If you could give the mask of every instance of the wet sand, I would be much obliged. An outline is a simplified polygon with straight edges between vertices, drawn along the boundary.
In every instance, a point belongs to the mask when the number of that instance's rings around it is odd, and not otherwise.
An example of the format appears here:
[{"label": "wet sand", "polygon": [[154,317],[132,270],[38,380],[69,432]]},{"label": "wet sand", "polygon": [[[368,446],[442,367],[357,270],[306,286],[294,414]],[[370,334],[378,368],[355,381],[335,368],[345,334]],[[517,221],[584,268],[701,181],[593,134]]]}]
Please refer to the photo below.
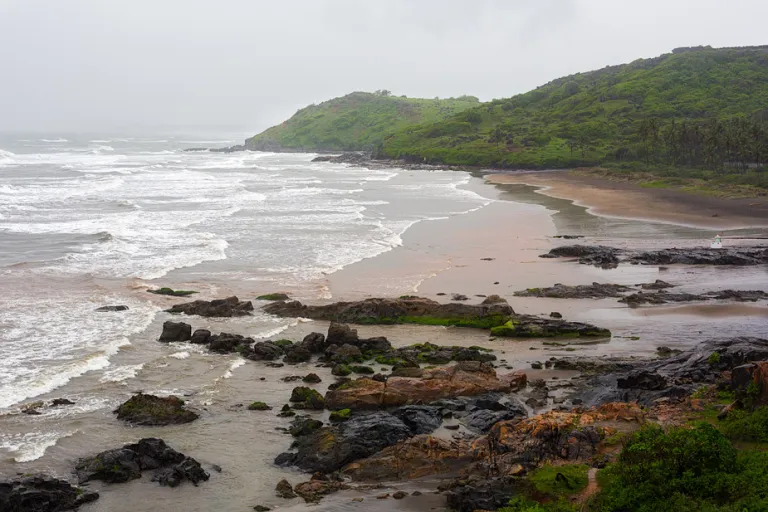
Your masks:
[{"label": "wet sand", "polygon": [[587,207],[591,213],[621,218],[642,219],[714,229],[735,229],[751,227],[768,227],[768,197],[740,199],[725,199],[688,193],[670,189],[643,188],[632,183],[607,180],[574,174],[567,171],[547,171],[542,172],[499,174],[486,176],[488,181],[495,184],[525,184],[537,187],[539,193],[558,198],[572,200],[575,204]]},{"label": "wet sand", "polygon": [[[484,330],[406,325],[357,327],[361,337],[385,336],[397,347],[419,342],[492,348],[500,361],[499,374],[524,368],[532,379],[554,377],[551,371],[530,370],[531,362],[566,356],[595,356],[650,357],[659,345],[682,350],[712,336],[762,333],[765,325],[766,304],[665,306],[631,309],[613,299],[564,300],[514,297],[514,291],[530,287],[599,282],[633,285],[661,278],[679,285],[679,291],[699,292],[715,288],[768,289],[768,273],[758,268],[659,267],[623,265],[609,271],[566,261],[541,259],[537,256],[564,242],[554,236],[577,233],[586,237],[584,243],[656,248],[678,244],[701,244],[709,232],[689,227],[597,217],[568,201],[536,194],[530,186],[495,187],[474,178],[467,187],[493,200],[489,205],[466,214],[416,224],[403,235],[403,245],[374,258],[366,259],[294,291],[299,298],[316,297],[317,289],[327,289],[333,298],[306,300],[315,303],[377,296],[394,297],[410,293],[448,302],[451,293],[465,293],[473,304],[494,293],[508,299],[517,312],[546,315],[559,310],[566,319],[593,323],[613,330],[614,338],[566,345],[539,339],[490,339]],[[179,318],[160,312],[146,331],[138,334],[111,360],[115,367],[139,366],[134,378],[113,382],[88,373],[38,400],[66,396],[91,409],[77,415],[67,415],[67,409],[47,409],[42,416],[0,417],[0,427],[23,438],[31,432],[54,430],[68,433],[36,460],[16,463],[10,458],[0,459],[0,475],[43,470],[67,477],[76,458],[151,436],[162,437],[173,447],[201,461],[211,473],[211,480],[196,488],[186,484],[176,489],[160,488],[146,477],[126,484],[109,485],[94,481],[90,487],[101,492],[99,501],[81,508],[83,512],[178,510],[201,512],[250,510],[256,504],[292,511],[308,509],[301,500],[284,501],[274,496],[274,485],[284,477],[294,484],[310,479],[308,475],[272,465],[273,457],[289,448],[292,438],[279,429],[287,427],[291,420],[274,416],[298,383],[282,381],[284,377],[316,372],[324,381],[315,388],[323,394],[335,379],[315,362],[274,368],[233,355],[212,354],[188,343],[165,344],[156,342],[164,320]],[[202,417],[189,425],[162,427],[130,427],[116,420],[110,411],[136,391],[183,395]],[[397,489],[429,491],[435,487],[435,480],[385,483],[383,489],[351,490],[326,497],[315,510],[444,510],[444,497],[428,493],[400,501],[375,499],[376,495]],[[232,319],[184,318],[195,328],[251,335],[266,321],[258,311],[255,316]],[[308,332],[326,332],[328,322],[296,321],[273,338],[301,339]],[[218,283],[207,290],[200,276],[201,299],[233,291],[248,299],[249,282]],[[254,412],[238,407],[261,399],[274,407],[274,411]],[[161,308],[185,299],[151,296],[151,300]],[[325,420],[328,412],[311,412],[312,416]],[[223,467],[221,474],[211,470],[211,463]],[[767,233],[753,230],[755,236]]]}]

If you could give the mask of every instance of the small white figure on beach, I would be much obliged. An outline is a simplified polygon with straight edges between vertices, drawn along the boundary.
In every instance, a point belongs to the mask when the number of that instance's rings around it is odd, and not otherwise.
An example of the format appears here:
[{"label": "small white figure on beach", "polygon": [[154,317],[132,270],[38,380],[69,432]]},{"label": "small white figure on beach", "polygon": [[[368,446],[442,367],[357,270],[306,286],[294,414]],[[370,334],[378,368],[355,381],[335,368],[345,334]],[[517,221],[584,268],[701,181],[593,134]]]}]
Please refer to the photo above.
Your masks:
[{"label": "small white figure on beach", "polygon": [[711,243],[710,248],[713,249],[722,249],[723,245],[722,244],[722,238],[720,234],[717,234],[713,241]]}]

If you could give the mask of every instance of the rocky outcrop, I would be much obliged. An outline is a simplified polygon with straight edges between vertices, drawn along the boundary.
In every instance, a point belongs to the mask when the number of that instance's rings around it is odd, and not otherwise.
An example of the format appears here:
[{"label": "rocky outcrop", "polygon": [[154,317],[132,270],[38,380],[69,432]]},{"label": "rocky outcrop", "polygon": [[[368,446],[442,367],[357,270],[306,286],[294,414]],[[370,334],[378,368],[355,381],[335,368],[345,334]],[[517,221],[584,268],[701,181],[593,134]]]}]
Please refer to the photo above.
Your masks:
[{"label": "rocky outcrop", "polygon": [[642,264],[659,265],[679,264],[692,265],[758,265],[768,263],[768,246],[761,247],[733,247],[720,249],[700,248],[674,248],[655,251],[650,251],[631,254],[626,261]]},{"label": "rocky outcrop", "polygon": [[85,489],[73,486],[67,481],[46,475],[38,474],[21,476],[0,482],[0,509],[4,512],[58,512],[78,509],[82,505],[97,500],[100,494]]},{"label": "rocky outcrop", "polygon": [[661,290],[675,287],[676,286],[661,280],[657,279],[652,283],[644,283],[636,285],[637,286],[644,290]]},{"label": "rocky outcrop", "polygon": [[610,268],[618,265],[621,250],[605,246],[595,246],[572,245],[568,246],[563,246],[554,248],[544,255],[540,255],[541,258],[558,258],[563,257],[578,258],[579,263],[584,264]]},{"label": "rocky outcrop", "polygon": [[503,477],[469,481],[462,481],[455,483],[447,494],[447,503],[451,510],[458,512],[468,512],[498,510],[508,505],[511,499],[520,493],[517,488],[519,481],[512,477]]},{"label": "rocky outcrop", "polygon": [[650,304],[654,305],[672,303],[717,300],[730,300],[740,302],[755,302],[759,300],[768,300],[768,293],[760,290],[750,290],[746,291],[732,290],[711,291],[701,294],[679,293],[672,293],[661,290],[655,293],[648,293],[640,292],[629,295],[618,301],[632,306],[636,306],[644,304]]},{"label": "rocky outcrop", "polygon": [[510,391],[510,384],[499,379],[492,365],[474,362],[461,362],[452,367],[424,370],[422,378],[390,377],[385,383],[366,378],[362,378],[348,382],[327,393],[325,399],[328,407],[334,409],[374,409],[420,403],[429,403],[442,398],[477,395],[494,391]]},{"label": "rocky outcrop", "polygon": [[121,405],[114,411],[119,419],[135,425],[148,425],[153,426],[190,423],[199,417],[197,413],[185,409],[183,400],[177,396],[160,397],[148,394],[138,393]]},{"label": "rocky outcrop", "polygon": [[687,396],[703,384],[713,384],[726,371],[731,371],[738,367],[749,363],[768,360],[768,339],[749,337],[711,339],[703,342],[692,349],[660,360],[637,362],[627,362],[617,366],[608,365],[602,370],[596,369],[600,374],[588,377],[577,388],[573,395],[588,406],[609,402],[628,402],[635,401],[643,405],[649,405],[661,398],[679,399]]},{"label": "rocky outcrop", "polygon": [[737,399],[743,403],[751,407],[768,404],[768,361],[759,361],[761,362],[752,363],[735,367],[731,371],[731,379],[730,381],[731,389],[735,391]]},{"label": "rocky outcrop", "polygon": [[511,319],[503,325],[491,328],[491,336],[525,338],[560,337],[611,337],[611,332],[607,329],[601,328],[591,324],[576,322],[571,322],[556,318],[545,318],[528,315],[521,315]]},{"label": "rocky outcrop", "polygon": [[103,306],[96,309],[95,311],[100,312],[116,312],[125,311],[129,309],[128,306],[122,305],[112,305],[108,306]]},{"label": "rocky outcrop", "polygon": [[465,440],[448,440],[428,435],[419,435],[399,442],[370,457],[349,464],[342,469],[342,474],[356,481],[401,481],[422,478],[427,476],[452,473],[472,461],[472,456],[469,442]]},{"label": "rocky outcrop", "polygon": [[[345,323],[366,324],[427,323],[446,325],[489,327],[506,321],[501,319],[515,314],[512,308],[504,301],[477,305],[452,303],[443,304],[425,298],[413,297],[400,299],[389,299],[375,298],[352,302],[341,302],[319,306],[304,305],[297,301],[285,302],[277,302],[266,305],[263,309],[268,313],[284,317],[301,317]],[[326,343],[337,343],[329,339]]]},{"label": "rocky outcrop", "polygon": [[558,283],[552,287],[546,288],[531,288],[524,290],[514,292],[514,296],[529,297],[539,297],[571,299],[621,297],[623,293],[632,291],[632,288],[620,285],[612,284],[603,284],[595,282],[590,285],[583,285],[569,286]]},{"label": "rocky outcrop", "polygon": [[178,322],[166,321],[163,325],[163,330],[159,339],[159,341],[166,342],[180,342],[189,341],[192,336],[192,329],[190,325],[183,322]]},{"label": "rocky outcrop", "polygon": [[539,256],[543,258],[554,258],[565,257],[578,258],[579,263],[607,267],[615,267],[620,262],[627,262],[635,264],[660,265],[680,264],[691,265],[758,265],[768,263],[768,246],[740,247],[732,247],[720,249],[711,249],[706,247],[692,248],[675,248],[652,251],[630,251],[604,246],[571,245],[554,248],[549,253]]},{"label": "rocky outcrop", "polygon": [[79,460],[76,465],[75,470],[78,480],[81,484],[94,480],[99,480],[109,483],[121,483],[140,478],[143,471],[148,470],[154,470],[152,480],[163,486],[176,487],[187,480],[196,486],[200,482],[209,480],[209,475],[196,460],[172,449],[162,439],[152,438],[145,438],[134,444],[129,444],[117,449],[109,450],[100,453],[95,456]]},{"label": "rocky outcrop", "polygon": [[237,297],[233,296],[225,299],[220,299],[209,301],[199,300],[187,303],[179,304],[173,306],[166,312],[173,313],[182,313],[188,315],[196,315],[206,317],[233,317],[250,315],[254,308],[250,301],[240,301]]},{"label": "rocky outcrop", "polygon": [[297,453],[284,453],[275,458],[275,464],[283,466],[296,466],[305,471],[328,473],[339,470],[348,463],[364,458],[413,435],[412,431],[399,419],[391,414],[383,412],[377,412],[366,415],[353,417],[346,421],[333,426],[324,427],[308,436],[296,440]]}]

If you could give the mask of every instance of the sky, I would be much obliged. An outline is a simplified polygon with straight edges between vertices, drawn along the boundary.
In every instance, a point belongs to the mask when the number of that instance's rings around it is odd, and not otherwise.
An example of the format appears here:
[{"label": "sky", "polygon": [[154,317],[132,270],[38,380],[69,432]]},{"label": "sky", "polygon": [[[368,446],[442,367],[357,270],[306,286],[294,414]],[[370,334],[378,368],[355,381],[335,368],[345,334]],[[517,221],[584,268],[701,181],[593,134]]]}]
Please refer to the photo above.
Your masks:
[{"label": "sky", "polygon": [[710,45],[714,47],[768,44],[764,21],[768,18],[768,0],[229,0],[0,0],[0,131],[117,131],[121,130],[228,129],[253,134],[290,117],[298,108],[355,91],[386,89],[413,97],[446,97],[470,94],[486,100],[519,94],[561,76],[660,55],[680,46]]}]

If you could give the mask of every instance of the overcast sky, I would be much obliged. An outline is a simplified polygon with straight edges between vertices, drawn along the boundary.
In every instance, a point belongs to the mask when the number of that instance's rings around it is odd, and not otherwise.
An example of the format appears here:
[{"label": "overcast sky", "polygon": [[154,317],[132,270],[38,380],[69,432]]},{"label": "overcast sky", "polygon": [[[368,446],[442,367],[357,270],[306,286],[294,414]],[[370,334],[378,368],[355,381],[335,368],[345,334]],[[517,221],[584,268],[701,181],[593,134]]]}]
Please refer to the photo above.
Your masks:
[{"label": "overcast sky", "polygon": [[683,45],[738,46],[768,44],[765,28],[768,11],[767,0],[210,0],[0,0],[0,130],[115,130],[130,128],[231,127],[253,133],[288,117],[300,107],[357,90],[391,89],[396,94],[427,97],[473,94],[484,100],[515,95],[560,76],[658,55]]}]

